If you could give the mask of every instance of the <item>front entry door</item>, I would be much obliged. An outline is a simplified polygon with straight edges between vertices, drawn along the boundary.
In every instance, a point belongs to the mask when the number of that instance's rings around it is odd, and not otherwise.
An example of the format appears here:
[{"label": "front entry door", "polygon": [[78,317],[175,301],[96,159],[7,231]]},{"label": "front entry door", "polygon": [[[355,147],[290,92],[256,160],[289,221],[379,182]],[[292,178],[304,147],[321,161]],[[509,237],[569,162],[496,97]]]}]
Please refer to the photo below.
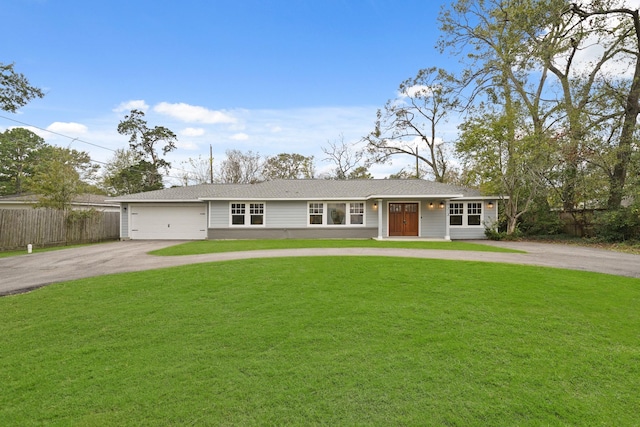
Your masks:
[{"label": "front entry door", "polygon": [[418,203],[389,203],[389,236],[418,236]]}]

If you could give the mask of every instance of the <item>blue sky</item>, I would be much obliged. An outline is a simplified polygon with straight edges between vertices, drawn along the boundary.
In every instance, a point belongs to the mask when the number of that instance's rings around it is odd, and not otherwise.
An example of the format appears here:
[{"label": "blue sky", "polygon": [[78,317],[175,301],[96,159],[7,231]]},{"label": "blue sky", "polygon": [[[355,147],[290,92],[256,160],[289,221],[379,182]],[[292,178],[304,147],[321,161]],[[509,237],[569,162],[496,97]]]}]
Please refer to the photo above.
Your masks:
[{"label": "blue sky", "polygon": [[[177,168],[186,158],[207,157],[211,143],[216,161],[223,160],[225,149],[251,150],[267,156],[284,152],[315,156],[318,171],[328,168],[320,148],[343,135],[345,142],[356,142],[373,128],[376,110],[395,95],[399,83],[427,66],[445,66],[456,61],[440,55],[434,47],[439,34],[437,16],[443,0],[297,0],[283,1],[227,0],[185,0],[178,2],[135,0],[84,1],[66,0],[0,0],[3,18],[0,62],[16,64],[16,68],[47,93],[45,97],[31,102],[16,114],[1,112],[0,131],[23,123],[58,133],[38,132],[49,143],[88,151],[96,161],[108,161],[115,149],[127,147],[127,138],[116,132],[117,124],[132,107],[145,110],[148,124],[166,126],[178,134],[178,149],[167,157]],[[383,177],[412,162],[408,158],[393,165],[372,168],[376,177]]]}]

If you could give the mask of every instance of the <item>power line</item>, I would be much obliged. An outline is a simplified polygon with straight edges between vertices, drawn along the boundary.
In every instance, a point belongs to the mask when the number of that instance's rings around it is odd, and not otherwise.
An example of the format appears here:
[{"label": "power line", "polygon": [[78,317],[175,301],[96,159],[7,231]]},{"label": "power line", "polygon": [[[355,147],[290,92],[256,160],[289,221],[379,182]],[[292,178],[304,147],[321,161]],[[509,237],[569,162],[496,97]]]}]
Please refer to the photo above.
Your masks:
[{"label": "power line", "polygon": [[72,143],[75,141],[79,142],[109,151],[114,152],[117,150],[106,147],[97,144],[82,140],[77,137],[73,137],[66,135],[44,128],[16,120],[6,116],[0,115],[0,119],[1,118],[26,126],[27,126],[59,136],[70,139]]},{"label": "power line", "polygon": [[[56,135],[64,138],[71,139],[70,145],[75,141],[83,143],[94,147],[103,149],[114,153],[118,151],[111,148],[102,146],[98,144],[93,143],[80,139],[77,137],[73,137],[57,132],[44,128],[27,123],[2,115],[0,115],[0,118],[7,120],[26,126],[33,128]],[[95,160],[90,157],[90,162],[106,165],[109,163]],[[190,171],[172,166],[171,170],[172,169],[186,173],[190,173]],[[181,180],[185,177],[172,176],[167,174],[166,177]]]}]

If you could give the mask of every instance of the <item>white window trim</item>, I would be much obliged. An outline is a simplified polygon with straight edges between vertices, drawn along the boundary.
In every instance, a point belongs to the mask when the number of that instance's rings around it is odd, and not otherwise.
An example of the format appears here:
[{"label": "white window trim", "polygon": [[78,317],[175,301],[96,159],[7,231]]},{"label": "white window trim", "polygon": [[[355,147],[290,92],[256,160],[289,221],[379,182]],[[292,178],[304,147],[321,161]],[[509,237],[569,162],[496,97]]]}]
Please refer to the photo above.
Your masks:
[{"label": "white window trim", "polygon": [[[485,214],[484,210],[485,208],[483,203],[481,200],[463,201],[450,201],[446,208],[447,210],[447,216],[446,220],[449,227],[454,228],[480,228],[484,227],[484,218]],[[469,215],[468,210],[468,204],[475,203],[480,204],[481,211],[479,215],[480,215],[480,225],[468,225],[468,218]],[[462,204],[462,225],[454,225],[450,223],[450,219],[451,215],[450,211],[452,203]]]},{"label": "white window trim", "polygon": [[[238,228],[256,228],[265,227],[266,225],[267,206],[266,202],[258,201],[231,201],[228,206],[229,218],[229,227]],[[262,224],[251,224],[251,212],[250,205],[253,204],[263,204],[263,219]],[[233,220],[232,207],[235,204],[245,204],[244,220],[245,219],[244,224],[233,224]]]},{"label": "white window trim", "polygon": [[[326,201],[308,201],[306,207],[306,221],[307,227],[318,228],[341,228],[364,227],[366,226],[367,205],[365,201],[347,201],[339,200],[335,201],[330,200]],[[335,203],[341,203],[345,204],[345,224],[327,224],[328,204],[332,204]],[[322,204],[323,208],[322,217],[322,224],[310,224],[310,208],[312,204]],[[363,217],[362,224],[351,224],[351,204],[362,204],[363,208],[362,217]]]}]

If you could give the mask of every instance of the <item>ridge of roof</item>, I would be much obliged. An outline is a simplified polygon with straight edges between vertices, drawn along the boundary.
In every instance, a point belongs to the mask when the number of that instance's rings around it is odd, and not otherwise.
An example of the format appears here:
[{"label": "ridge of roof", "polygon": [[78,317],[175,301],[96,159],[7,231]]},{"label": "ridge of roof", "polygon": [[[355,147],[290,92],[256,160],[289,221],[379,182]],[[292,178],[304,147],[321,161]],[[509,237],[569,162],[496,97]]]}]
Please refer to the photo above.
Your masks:
[{"label": "ridge of roof", "polygon": [[280,179],[250,184],[201,184],[193,186],[176,187],[114,197],[107,199],[112,202],[119,202],[138,201],[142,202],[161,201],[195,201],[233,199],[237,200],[244,199],[316,199],[347,198],[366,199],[374,197],[412,197],[416,196],[449,197],[467,197],[480,196],[480,191],[460,186],[423,180],[402,180],[380,179],[352,180],[334,180],[312,179],[290,180]]}]

